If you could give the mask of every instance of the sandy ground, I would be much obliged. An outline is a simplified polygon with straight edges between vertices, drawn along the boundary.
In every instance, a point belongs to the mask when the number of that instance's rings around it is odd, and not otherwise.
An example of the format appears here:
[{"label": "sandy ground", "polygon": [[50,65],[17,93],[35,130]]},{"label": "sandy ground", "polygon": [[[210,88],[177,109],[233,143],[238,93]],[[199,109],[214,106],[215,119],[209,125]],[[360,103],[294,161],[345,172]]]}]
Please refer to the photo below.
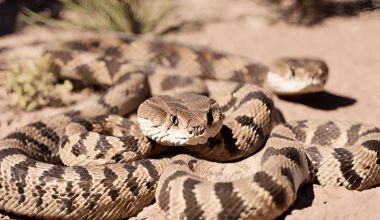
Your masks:
[{"label": "sandy ground", "polygon": [[[170,40],[211,47],[216,49],[246,56],[268,65],[275,59],[284,56],[312,56],[324,59],[329,66],[330,76],[324,92],[313,94],[304,95],[287,100],[275,98],[275,104],[282,112],[288,121],[303,119],[322,119],[345,120],[366,123],[380,127],[380,91],[379,87],[380,71],[380,12],[365,14],[352,18],[333,18],[325,20],[322,24],[308,28],[288,25],[280,22],[275,24],[270,23],[270,17],[264,9],[248,0],[219,0],[217,4],[212,4],[212,0],[194,0],[186,2],[188,9],[193,11],[193,17],[207,21],[200,31],[172,33],[163,38]],[[380,212],[377,208],[379,200],[380,189],[376,188],[359,192],[328,186],[324,187],[310,184],[305,186],[299,190],[297,200],[290,210],[278,219],[380,219]],[[65,31],[51,32],[39,29],[29,28],[20,33],[0,37],[0,80],[8,75],[5,59],[8,55],[31,56],[37,55],[45,44],[93,34],[81,31]],[[9,94],[1,87],[0,92],[0,138],[15,128],[44,117],[55,114],[64,110],[49,108],[37,112],[29,113],[18,111],[10,111],[5,107]],[[153,206],[144,210],[136,219],[158,219],[160,215]]]}]

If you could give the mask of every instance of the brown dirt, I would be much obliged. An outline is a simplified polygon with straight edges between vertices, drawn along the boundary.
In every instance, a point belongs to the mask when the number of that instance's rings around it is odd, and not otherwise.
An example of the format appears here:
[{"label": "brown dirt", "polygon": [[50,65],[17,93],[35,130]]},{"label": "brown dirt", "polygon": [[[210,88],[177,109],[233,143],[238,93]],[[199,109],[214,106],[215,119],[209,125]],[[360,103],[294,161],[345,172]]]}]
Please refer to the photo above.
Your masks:
[{"label": "brown dirt", "polygon": [[[288,121],[304,119],[321,119],[344,120],[366,123],[380,127],[380,92],[379,88],[380,56],[380,15],[379,11],[350,18],[333,18],[325,20],[321,25],[310,27],[291,26],[280,22],[271,25],[271,15],[263,8],[248,0],[220,0],[216,5],[210,0],[191,0],[185,1],[187,8],[193,12],[192,17],[206,22],[202,29],[194,32],[182,32],[168,34],[165,38],[170,40],[211,47],[221,50],[250,57],[268,65],[276,58],[286,56],[311,56],[323,58],[328,64],[330,71],[330,75],[325,92],[284,99],[275,98],[275,104],[282,112]],[[297,200],[293,207],[281,218],[290,219],[380,219],[380,212],[376,209],[379,201],[380,188],[376,188],[359,192],[329,186],[309,185],[303,186],[299,191]],[[11,54],[22,56],[26,55],[31,56],[39,54],[41,48],[45,45],[59,40],[94,35],[83,31],[52,31],[30,28],[20,33],[0,37],[0,80],[7,77],[6,57]],[[5,105],[10,95],[1,87],[0,92],[0,125],[2,137],[15,128],[49,115],[55,114],[65,109],[59,108],[51,108],[31,113],[8,110]],[[160,213],[155,212],[157,206],[153,205],[142,212],[134,219],[159,219]]]}]

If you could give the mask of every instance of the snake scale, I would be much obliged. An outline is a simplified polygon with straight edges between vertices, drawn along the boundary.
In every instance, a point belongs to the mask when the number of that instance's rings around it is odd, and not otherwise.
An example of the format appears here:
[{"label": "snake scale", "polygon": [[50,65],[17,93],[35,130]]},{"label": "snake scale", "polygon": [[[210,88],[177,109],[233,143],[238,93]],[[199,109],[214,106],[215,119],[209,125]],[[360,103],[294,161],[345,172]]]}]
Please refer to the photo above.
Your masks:
[{"label": "snake scale", "polygon": [[[282,59],[275,61],[270,68],[243,57],[214,51],[207,48],[197,47],[127,36],[119,38],[86,39],[67,42],[44,51],[52,59],[52,71],[59,77],[66,77],[86,83],[103,84],[112,86],[96,99],[87,100],[64,113],[29,124],[7,135],[0,143],[0,209],[11,213],[44,219],[121,219],[135,215],[155,199],[167,219],[274,219],[286,211],[295,200],[297,189],[307,182],[317,181],[321,184],[343,186],[349,189],[363,190],[379,183],[380,145],[380,130],[372,126],[350,122],[324,121],[309,120],[284,123],[275,108],[270,90],[277,94],[287,94],[320,91],[327,80],[327,67],[322,61],[307,59]],[[121,117],[137,109],[138,121]]]}]

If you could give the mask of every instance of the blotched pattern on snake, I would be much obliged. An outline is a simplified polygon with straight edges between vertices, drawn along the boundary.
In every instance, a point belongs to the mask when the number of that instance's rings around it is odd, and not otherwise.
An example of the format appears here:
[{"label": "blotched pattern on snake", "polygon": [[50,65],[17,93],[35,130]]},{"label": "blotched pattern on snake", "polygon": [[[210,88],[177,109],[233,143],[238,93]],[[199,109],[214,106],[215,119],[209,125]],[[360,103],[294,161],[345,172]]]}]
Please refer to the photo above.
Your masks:
[{"label": "blotched pattern on snake", "polygon": [[[29,124],[7,135],[0,143],[0,209],[17,214],[46,219],[119,219],[133,216],[151,203],[154,198],[168,219],[273,219],[282,214],[295,200],[297,189],[307,182],[318,181],[322,184],[338,185],[351,189],[363,190],[379,183],[379,165],[380,129],[359,123],[309,120],[285,123],[273,103],[272,94],[285,95],[317,91],[321,90],[327,79],[327,67],[322,61],[303,58],[276,60],[270,68],[244,57],[213,51],[209,49],[159,41],[148,41],[131,35],[123,38],[77,40],[44,50],[52,59],[52,70],[59,76],[85,82],[112,86],[96,99],[86,101],[64,113]],[[132,112],[137,108],[138,122],[118,116]],[[179,151],[187,154],[174,154]]]}]

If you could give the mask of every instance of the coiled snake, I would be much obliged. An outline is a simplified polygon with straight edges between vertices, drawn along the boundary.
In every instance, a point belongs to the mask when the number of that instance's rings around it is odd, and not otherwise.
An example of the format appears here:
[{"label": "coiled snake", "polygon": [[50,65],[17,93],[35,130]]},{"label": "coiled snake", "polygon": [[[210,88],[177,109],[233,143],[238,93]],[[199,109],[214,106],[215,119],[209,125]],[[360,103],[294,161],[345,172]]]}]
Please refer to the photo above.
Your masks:
[{"label": "coiled snake", "polygon": [[[52,70],[60,77],[67,77],[89,83],[100,83],[113,86],[95,100],[88,100],[64,113],[29,124],[7,135],[0,143],[0,209],[12,213],[45,219],[119,219],[133,216],[151,203],[154,198],[168,219],[273,219],[282,214],[295,201],[297,189],[306,182],[316,181],[325,184],[344,186],[349,189],[363,190],[379,183],[379,164],[380,130],[375,127],[358,123],[308,120],[281,124],[268,88],[277,94],[313,92],[322,89],[327,77],[327,67],[322,61],[305,59],[279,59],[268,70],[265,66],[240,56],[216,52],[206,48],[192,47],[158,41],[148,41],[132,36],[122,38],[81,40],[69,42],[45,51],[53,60]],[[117,116],[131,112],[138,107],[138,122]],[[173,154],[179,150],[190,154]],[[169,149],[170,154],[162,154]],[[209,98],[201,95],[208,94]]]}]

